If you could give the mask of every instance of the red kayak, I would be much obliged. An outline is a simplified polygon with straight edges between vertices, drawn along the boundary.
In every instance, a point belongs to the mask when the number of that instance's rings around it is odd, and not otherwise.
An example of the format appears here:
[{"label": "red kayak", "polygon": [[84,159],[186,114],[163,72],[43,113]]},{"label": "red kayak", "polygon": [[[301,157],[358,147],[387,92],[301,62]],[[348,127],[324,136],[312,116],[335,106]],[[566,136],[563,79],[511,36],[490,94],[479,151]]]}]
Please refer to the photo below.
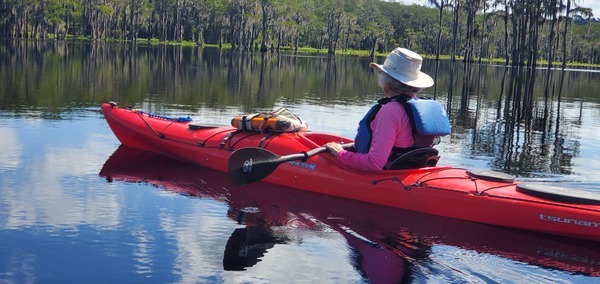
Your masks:
[{"label": "red kayak", "polygon": [[600,241],[600,194],[578,190],[544,185],[519,183],[512,176],[498,172],[482,170],[470,170],[448,166],[429,166],[397,170],[386,170],[379,173],[368,173],[351,170],[341,164],[324,149],[322,145],[331,141],[352,145],[351,139],[329,134],[309,131],[281,132],[244,130],[230,126],[203,125],[194,122],[149,114],[136,109],[119,107],[114,103],[104,103],[101,109],[110,127],[121,143],[127,146],[150,151],[227,173],[236,184],[243,184],[260,180],[275,184],[382,205],[458,219],[531,231],[591,240]]}]

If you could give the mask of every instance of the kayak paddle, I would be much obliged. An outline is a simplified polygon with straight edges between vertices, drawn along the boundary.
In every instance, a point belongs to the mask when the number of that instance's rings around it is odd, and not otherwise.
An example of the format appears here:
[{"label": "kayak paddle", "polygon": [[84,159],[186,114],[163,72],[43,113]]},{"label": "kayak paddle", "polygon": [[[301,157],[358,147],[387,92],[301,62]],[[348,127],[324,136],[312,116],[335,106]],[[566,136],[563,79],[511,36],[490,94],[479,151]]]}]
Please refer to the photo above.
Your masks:
[{"label": "kayak paddle", "polygon": [[[309,151],[283,156],[279,156],[263,148],[242,148],[233,152],[228,161],[228,169],[230,180],[235,183],[240,185],[252,183],[260,180],[270,175],[280,164],[291,161],[298,160],[305,161],[312,156],[323,153],[328,152],[328,148],[322,147],[316,148]],[[353,143],[342,144],[343,149],[347,149],[353,147]]]}]

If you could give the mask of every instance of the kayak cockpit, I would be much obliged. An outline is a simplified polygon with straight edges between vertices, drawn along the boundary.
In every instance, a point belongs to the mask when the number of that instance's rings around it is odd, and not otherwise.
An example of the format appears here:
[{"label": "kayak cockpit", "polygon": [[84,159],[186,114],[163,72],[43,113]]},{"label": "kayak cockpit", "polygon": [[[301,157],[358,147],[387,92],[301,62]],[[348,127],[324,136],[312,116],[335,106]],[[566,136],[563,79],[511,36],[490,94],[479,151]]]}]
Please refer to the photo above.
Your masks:
[{"label": "kayak cockpit", "polygon": [[539,184],[520,183],[515,190],[525,194],[549,200],[570,203],[581,204],[600,205],[600,193],[593,192],[569,188]]}]

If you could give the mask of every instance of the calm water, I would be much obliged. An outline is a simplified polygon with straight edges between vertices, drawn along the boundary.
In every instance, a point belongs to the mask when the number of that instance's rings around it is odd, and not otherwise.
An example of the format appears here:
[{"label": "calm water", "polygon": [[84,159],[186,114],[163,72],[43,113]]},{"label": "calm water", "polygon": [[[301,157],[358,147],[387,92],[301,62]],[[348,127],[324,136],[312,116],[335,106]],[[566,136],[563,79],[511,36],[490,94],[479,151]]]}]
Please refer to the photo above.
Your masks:
[{"label": "calm water", "polygon": [[[308,121],[310,129],[353,137],[358,120],[380,94],[366,58],[233,53],[206,48],[146,47],[28,42],[2,42],[0,46],[0,217],[0,283],[172,283],[280,283],[284,282],[321,283],[401,282],[442,283],[452,282],[585,283],[600,282],[600,243],[552,237],[426,215],[303,192],[261,183],[246,187],[233,186],[222,173],[121,146],[99,113],[100,103],[111,100],[165,116],[188,116],[207,123],[228,123],[235,114],[270,110],[284,105]],[[453,134],[442,139],[440,164],[489,169],[512,173],[522,180],[542,181],[600,193],[600,72],[585,70],[553,71],[546,91],[546,70],[538,70],[531,100],[523,99],[512,79],[517,70],[494,66],[466,66],[444,62],[437,67],[436,88],[424,94],[445,103],[451,115]],[[435,76],[436,65],[427,60],[424,71]]]}]

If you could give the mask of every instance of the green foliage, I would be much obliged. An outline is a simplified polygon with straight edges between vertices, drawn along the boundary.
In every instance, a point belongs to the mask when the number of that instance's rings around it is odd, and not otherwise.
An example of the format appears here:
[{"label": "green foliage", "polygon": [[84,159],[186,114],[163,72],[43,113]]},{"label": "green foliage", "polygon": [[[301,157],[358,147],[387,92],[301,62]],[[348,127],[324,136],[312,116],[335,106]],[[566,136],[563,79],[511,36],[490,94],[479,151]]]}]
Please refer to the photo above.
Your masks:
[{"label": "green foliage", "polygon": [[[493,10],[489,8],[493,1],[470,0],[460,1],[460,6],[446,4],[440,20],[440,9],[376,0],[313,0],[301,1],[279,0],[54,0],[36,1],[32,0],[14,1],[0,1],[0,37],[47,37],[99,41],[115,40],[128,42],[183,45],[206,44],[218,46],[226,45],[239,49],[255,49],[261,45],[282,50],[309,51],[363,55],[386,54],[396,46],[403,46],[425,55],[435,55],[439,51],[445,58],[454,59],[462,58],[491,60],[509,58],[512,62],[557,61],[580,62],[586,64],[600,64],[600,22],[589,22],[591,9],[575,5],[570,14],[575,20],[565,27],[564,10],[554,9],[559,4],[537,6],[535,0],[496,2]],[[529,25],[524,28],[535,33],[513,34],[524,23],[539,23],[535,28]],[[565,50],[559,41],[566,37],[560,33],[569,28]],[[554,26],[554,43],[549,42],[550,26]],[[508,6],[509,17],[504,17],[505,2]],[[524,13],[538,9],[538,13]],[[553,59],[548,57],[552,48]],[[541,14],[544,18],[534,18]]]}]

